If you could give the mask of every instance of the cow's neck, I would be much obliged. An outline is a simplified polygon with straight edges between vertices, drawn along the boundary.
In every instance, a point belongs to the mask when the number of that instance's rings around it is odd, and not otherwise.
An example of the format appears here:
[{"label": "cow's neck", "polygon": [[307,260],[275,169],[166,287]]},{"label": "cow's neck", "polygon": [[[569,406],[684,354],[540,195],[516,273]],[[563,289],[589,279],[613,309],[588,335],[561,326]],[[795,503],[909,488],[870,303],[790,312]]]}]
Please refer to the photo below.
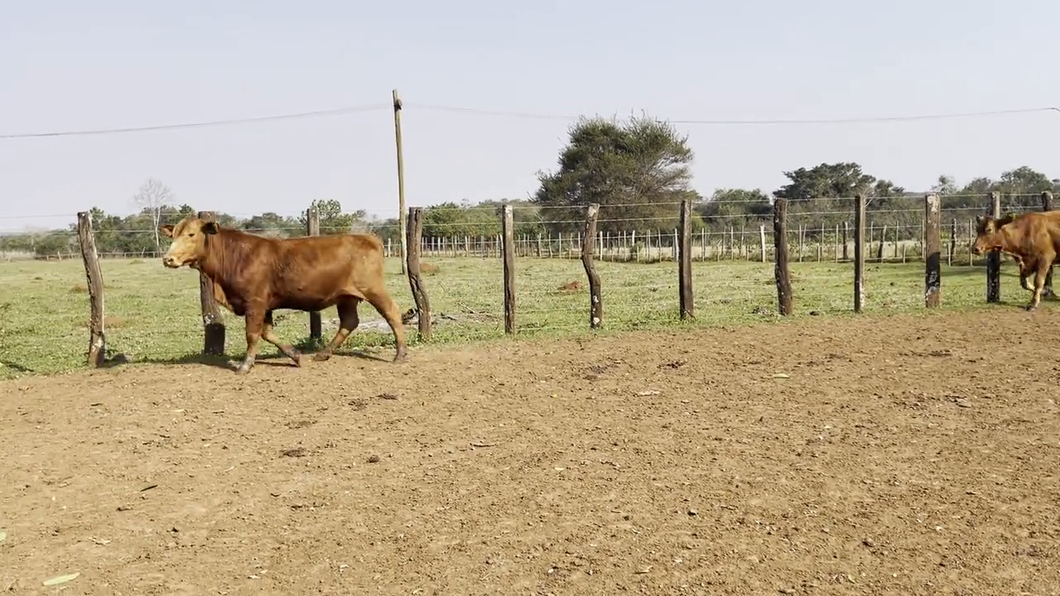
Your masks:
[{"label": "cow's neck", "polygon": [[205,257],[199,263],[199,268],[201,272],[211,279],[216,281],[224,287],[225,281],[232,273],[233,268],[242,257],[238,239],[232,238],[229,231],[222,229],[210,236],[207,241],[207,248]]}]

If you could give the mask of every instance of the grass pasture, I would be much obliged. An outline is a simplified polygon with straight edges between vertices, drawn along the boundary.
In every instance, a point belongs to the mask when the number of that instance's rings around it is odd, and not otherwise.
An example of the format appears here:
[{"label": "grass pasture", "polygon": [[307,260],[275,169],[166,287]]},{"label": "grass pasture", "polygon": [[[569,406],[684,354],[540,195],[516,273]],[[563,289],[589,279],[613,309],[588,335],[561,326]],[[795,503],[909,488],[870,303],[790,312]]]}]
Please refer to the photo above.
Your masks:
[{"label": "grass pasture", "polygon": [[[596,263],[602,280],[605,330],[628,330],[683,325],[733,325],[776,317],[776,296],[772,263],[724,261],[693,263],[693,282],[696,299],[696,322],[682,323],[678,318],[676,263]],[[88,299],[82,262],[74,259],[57,262],[22,261],[0,264],[0,379],[27,373],[55,373],[83,368],[87,344]],[[197,355],[203,346],[196,271],[164,269],[157,259],[104,259],[102,263],[105,286],[108,355],[122,354],[134,361],[176,361]],[[501,260],[458,256],[425,260],[426,284],[435,318],[435,342],[454,342],[503,337]],[[517,328],[519,336],[557,335],[588,332],[588,293],[584,272],[579,260],[520,258],[516,261]],[[852,263],[791,262],[796,316],[852,314]],[[866,313],[923,310],[923,263],[868,263],[866,277]],[[943,308],[985,305],[985,275],[983,267],[943,266]],[[343,350],[380,348],[385,354],[393,346],[388,328],[371,306],[361,308],[361,326],[347,341]],[[308,337],[308,315],[294,311],[279,311],[276,331],[282,338],[299,344]],[[388,284],[403,312],[413,306],[410,290],[397,259],[387,259]],[[1019,286],[1015,267],[1007,261],[1003,265],[1002,295],[1005,301],[1023,303],[1029,296]],[[240,356],[245,348],[242,320],[226,312],[228,355]],[[333,308],[323,312],[325,341],[335,331],[336,314]],[[410,344],[417,342],[414,322],[408,326]],[[268,357],[277,351],[266,343],[261,352]]]}]

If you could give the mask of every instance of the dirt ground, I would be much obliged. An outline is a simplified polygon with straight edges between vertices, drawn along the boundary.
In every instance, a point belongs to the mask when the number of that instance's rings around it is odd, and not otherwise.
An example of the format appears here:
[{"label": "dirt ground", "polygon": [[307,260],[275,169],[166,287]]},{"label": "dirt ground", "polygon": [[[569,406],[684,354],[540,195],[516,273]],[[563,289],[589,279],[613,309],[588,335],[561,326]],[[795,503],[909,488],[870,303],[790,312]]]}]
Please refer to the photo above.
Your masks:
[{"label": "dirt ground", "polygon": [[[527,341],[415,349],[406,365],[345,355],[298,370],[282,360],[260,362],[247,378],[207,365],[145,365],[0,383],[0,532],[0,593],[132,594],[1060,594],[1060,427],[1057,305],[1048,303],[1032,315],[1011,304],[975,313],[807,320],[732,329],[624,334],[583,340]],[[77,572],[80,577],[56,587],[43,587],[47,578]]]}]

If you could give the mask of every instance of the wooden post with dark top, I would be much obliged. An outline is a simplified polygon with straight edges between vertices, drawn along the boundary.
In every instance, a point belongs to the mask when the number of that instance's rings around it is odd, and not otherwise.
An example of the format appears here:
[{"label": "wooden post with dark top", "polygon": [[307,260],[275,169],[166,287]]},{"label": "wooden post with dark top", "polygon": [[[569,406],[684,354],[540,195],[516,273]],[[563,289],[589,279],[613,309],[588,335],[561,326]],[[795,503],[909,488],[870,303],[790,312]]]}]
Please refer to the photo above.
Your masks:
[{"label": "wooden post with dark top", "polygon": [[601,282],[593,261],[593,250],[597,227],[597,222],[599,211],[599,204],[593,202],[587,206],[586,217],[582,236],[581,255],[582,264],[588,278],[590,299],[590,329],[601,328],[603,312],[601,293]]},{"label": "wooden post with dark top", "polygon": [[397,89],[392,89],[392,95],[395,129],[398,186],[399,212],[399,234],[402,254],[401,262],[402,274],[407,274],[407,261],[406,257],[408,249],[407,238],[407,225],[405,188],[401,118],[401,112],[403,105]]},{"label": "wooden post with dark top", "polygon": [[786,316],[791,314],[793,309],[787,238],[786,233],[786,221],[788,200],[784,198],[779,198],[774,201],[773,212],[774,240],[775,250],[775,277],[778,299],[779,314]]},{"label": "wooden post with dark top", "polygon": [[679,295],[680,319],[694,318],[694,299],[692,283],[692,266],[691,247],[692,229],[691,225],[692,211],[692,205],[691,200],[686,198],[681,201],[679,233]]},{"label": "wooden post with dark top", "polygon": [[100,367],[104,362],[106,346],[105,335],[104,294],[104,283],[93,236],[91,213],[86,211],[77,213],[78,227],[78,237],[85,268],[90,304],[90,312],[89,327],[90,335],[87,356],[87,364],[91,367]]},{"label": "wooden post with dark top", "polygon": [[502,221],[502,250],[503,272],[504,308],[504,325],[506,334],[515,334],[515,283],[514,260],[514,226],[513,207],[509,205],[503,205],[499,209]]},{"label": "wooden post with dark top", "polygon": [[925,272],[925,306],[929,308],[938,307],[940,303],[941,279],[941,218],[940,199],[937,194],[927,194],[925,199],[924,242]]},{"label": "wooden post with dark top", "polygon": [[[1000,251],[995,251],[988,252],[987,259],[987,277],[986,298],[988,303],[997,303],[1001,301],[1000,282],[1000,274],[1001,256]],[[1000,193],[996,191],[990,193],[988,208],[990,214],[995,220],[1001,217],[1000,197]]]},{"label": "wooden post with dark top", "polygon": [[426,340],[430,339],[431,331],[431,316],[428,296],[420,273],[420,258],[423,222],[423,213],[421,207],[409,208],[407,234],[406,270],[418,315],[418,330],[421,339]]},{"label": "wooden post with dark top", "polygon": [[[1050,191],[1045,191],[1041,193],[1042,211],[1048,211],[1052,210],[1053,193]],[[1051,288],[1053,276],[1052,271],[1052,267],[1050,267],[1045,280],[1045,288]]]},{"label": "wooden post with dark top", "polygon": [[[306,213],[307,228],[306,233],[307,236],[320,236],[320,227],[319,212],[315,204],[312,204]],[[309,316],[309,333],[311,340],[318,341],[322,339],[322,326],[321,313],[318,311],[310,311]]]},{"label": "wooden post with dark top", "polygon": [[[204,326],[204,334],[203,355],[220,355],[225,353],[226,330],[222,311],[214,296],[214,284],[206,275],[200,272],[200,302],[202,318]],[[197,217],[205,221],[217,221],[216,213],[211,211],[201,211],[197,213]]]},{"label": "wooden post with dark top", "polygon": [[865,250],[866,241],[865,236],[866,202],[863,195],[858,194],[855,198],[854,242],[854,312],[859,313],[863,312],[865,295],[864,290]]}]

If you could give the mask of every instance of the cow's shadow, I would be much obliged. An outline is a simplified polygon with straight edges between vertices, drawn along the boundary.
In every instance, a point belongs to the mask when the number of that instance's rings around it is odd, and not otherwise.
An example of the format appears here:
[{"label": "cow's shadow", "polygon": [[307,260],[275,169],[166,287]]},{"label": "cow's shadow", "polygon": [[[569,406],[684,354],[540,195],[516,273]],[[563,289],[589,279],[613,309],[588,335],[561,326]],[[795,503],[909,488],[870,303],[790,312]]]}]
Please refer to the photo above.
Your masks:
[{"label": "cow's shadow", "polygon": [[[104,361],[101,368],[113,368],[129,364],[183,365],[189,364],[200,365],[234,371],[242,359],[243,354],[232,354],[210,355],[198,353],[166,358],[148,358],[131,360],[121,354],[115,356]],[[255,366],[284,367],[297,368],[296,364],[288,357],[279,353],[259,353],[255,360]],[[362,360],[388,362],[387,358],[366,351],[354,349],[346,349],[335,352],[327,362],[353,357]],[[313,359],[314,352],[302,352],[302,368],[324,364]]]}]

